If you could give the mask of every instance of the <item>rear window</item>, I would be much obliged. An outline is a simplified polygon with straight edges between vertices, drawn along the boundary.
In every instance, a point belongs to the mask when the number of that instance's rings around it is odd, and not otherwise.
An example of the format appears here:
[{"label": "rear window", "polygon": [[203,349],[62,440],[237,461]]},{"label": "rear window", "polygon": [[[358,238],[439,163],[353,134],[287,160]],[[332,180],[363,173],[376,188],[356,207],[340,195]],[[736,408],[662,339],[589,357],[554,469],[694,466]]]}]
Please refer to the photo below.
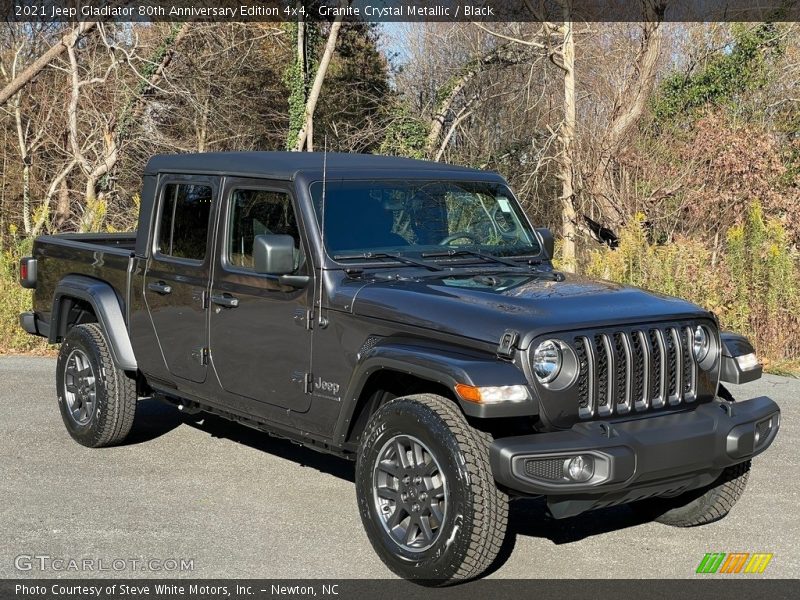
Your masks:
[{"label": "rear window", "polygon": [[211,186],[182,183],[171,183],[164,186],[162,198],[157,252],[162,255],[184,259],[203,261],[206,255],[208,231],[213,193]]}]

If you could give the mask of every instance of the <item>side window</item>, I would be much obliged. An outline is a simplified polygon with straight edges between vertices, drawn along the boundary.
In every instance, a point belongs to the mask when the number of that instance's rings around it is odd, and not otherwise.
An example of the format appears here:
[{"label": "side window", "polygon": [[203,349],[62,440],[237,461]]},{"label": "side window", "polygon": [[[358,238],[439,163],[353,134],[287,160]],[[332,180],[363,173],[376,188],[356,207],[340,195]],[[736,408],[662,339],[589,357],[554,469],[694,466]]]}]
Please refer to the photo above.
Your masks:
[{"label": "side window", "polygon": [[213,192],[211,186],[180,183],[169,183],[163,187],[162,203],[157,252],[163,255],[179,258],[202,261],[205,257],[207,245],[207,237]]},{"label": "side window", "polygon": [[304,257],[296,218],[289,195],[284,192],[255,189],[235,189],[232,193],[229,205],[228,232],[226,249],[228,264],[236,268],[253,269],[253,250],[254,240],[257,235],[272,234],[291,235],[295,241],[295,272],[300,271],[304,265]]}]

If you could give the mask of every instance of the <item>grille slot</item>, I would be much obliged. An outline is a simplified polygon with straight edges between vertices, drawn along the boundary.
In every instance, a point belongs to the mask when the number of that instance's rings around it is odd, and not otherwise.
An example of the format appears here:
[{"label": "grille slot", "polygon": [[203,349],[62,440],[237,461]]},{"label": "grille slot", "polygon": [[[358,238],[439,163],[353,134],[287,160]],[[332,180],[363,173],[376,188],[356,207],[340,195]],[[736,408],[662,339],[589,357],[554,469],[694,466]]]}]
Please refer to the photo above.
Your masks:
[{"label": "grille slot", "polygon": [[[684,368],[682,372],[682,393],[686,402],[693,402],[696,398],[696,371],[692,368]],[[693,365],[692,349],[693,339],[693,330],[689,327],[685,327],[682,331],[682,336],[683,344],[682,348],[683,354],[683,365]]]},{"label": "grille slot", "polygon": [[697,366],[691,352],[692,328],[687,326],[667,325],[658,327],[596,333],[590,336],[578,336],[573,339],[578,361],[577,399],[579,416],[584,419],[594,417],[660,408],[668,404],[675,405],[696,400]]},{"label": "grille slot", "polygon": [[585,338],[579,337],[574,339],[579,372],[577,388],[578,392],[579,413],[581,417],[590,417],[593,413],[593,404],[591,400],[591,379],[589,373],[589,358],[587,354],[587,347]]}]

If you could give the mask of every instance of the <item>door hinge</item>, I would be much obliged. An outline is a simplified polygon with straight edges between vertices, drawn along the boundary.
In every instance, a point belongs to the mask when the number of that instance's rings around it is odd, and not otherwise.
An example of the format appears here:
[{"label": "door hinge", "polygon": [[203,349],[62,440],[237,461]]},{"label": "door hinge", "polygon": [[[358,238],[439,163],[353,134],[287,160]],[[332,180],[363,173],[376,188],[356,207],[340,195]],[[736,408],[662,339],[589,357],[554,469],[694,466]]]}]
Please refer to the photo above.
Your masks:
[{"label": "door hinge", "polygon": [[198,302],[204,311],[208,306],[208,296],[205,290],[196,290],[192,292],[192,297],[193,301]]},{"label": "door hinge", "polygon": [[197,358],[198,362],[202,365],[208,365],[208,348],[204,346],[197,351]]},{"label": "door hinge", "polygon": [[313,373],[309,372],[305,374],[304,393],[308,394],[312,393],[314,388],[313,381]]}]

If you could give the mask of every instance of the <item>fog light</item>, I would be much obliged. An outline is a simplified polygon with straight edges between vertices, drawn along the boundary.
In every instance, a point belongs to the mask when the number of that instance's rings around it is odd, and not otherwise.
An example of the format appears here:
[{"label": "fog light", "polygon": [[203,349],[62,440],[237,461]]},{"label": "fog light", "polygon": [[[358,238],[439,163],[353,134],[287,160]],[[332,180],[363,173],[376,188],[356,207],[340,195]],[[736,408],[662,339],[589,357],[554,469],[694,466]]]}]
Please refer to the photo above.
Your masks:
[{"label": "fog light", "polygon": [[578,455],[566,461],[566,471],[569,478],[577,482],[585,482],[592,478],[594,474],[594,461],[593,457],[589,456]]}]

